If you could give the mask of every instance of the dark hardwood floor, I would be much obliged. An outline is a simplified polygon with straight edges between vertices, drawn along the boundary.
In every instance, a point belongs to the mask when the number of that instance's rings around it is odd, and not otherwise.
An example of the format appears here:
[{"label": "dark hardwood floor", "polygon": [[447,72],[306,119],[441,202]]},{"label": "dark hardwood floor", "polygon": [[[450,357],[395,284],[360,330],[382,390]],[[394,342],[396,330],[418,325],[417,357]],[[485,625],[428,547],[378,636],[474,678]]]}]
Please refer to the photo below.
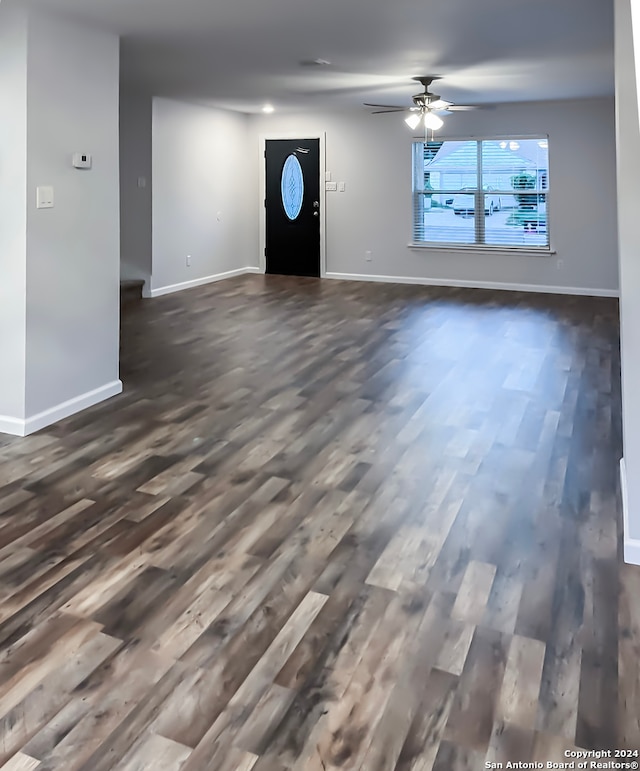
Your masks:
[{"label": "dark hardwood floor", "polygon": [[601,299],[249,276],[126,307],[122,333],[124,395],[25,439],[0,438],[0,767],[14,771],[318,770],[470,771],[505,761],[566,761],[565,749],[640,749],[640,569],[622,565],[618,473],[621,451],[617,301]]}]

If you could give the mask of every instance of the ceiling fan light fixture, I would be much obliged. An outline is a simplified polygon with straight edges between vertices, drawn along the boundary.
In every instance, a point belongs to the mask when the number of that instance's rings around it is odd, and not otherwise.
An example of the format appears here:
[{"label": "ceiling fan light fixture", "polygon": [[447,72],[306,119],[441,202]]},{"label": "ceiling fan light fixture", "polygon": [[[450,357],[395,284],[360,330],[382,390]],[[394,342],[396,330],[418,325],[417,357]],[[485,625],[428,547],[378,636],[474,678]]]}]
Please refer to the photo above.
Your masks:
[{"label": "ceiling fan light fixture", "polygon": [[413,131],[417,128],[421,121],[421,115],[417,113],[413,113],[405,118],[405,122]]},{"label": "ceiling fan light fixture", "polygon": [[371,114],[398,112],[411,113],[403,119],[412,130],[416,130],[422,124],[425,130],[425,138],[428,130],[436,131],[443,127],[444,123],[437,113],[442,111],[447,115],[449,111],[475,109],[475,107],[458,105],[443,99],[438,95],[429,90],[430,84],[440,76],[421,76],[413,78],[424,86],[424,92],[412,96],[413,106],[407,108],[391,105],[364,103],[368,107],[378,108]]},{"label": "ceiling fan light fixture", "polygon": [[424,116],[424,123],[425,127],[434,131],[440,129],[444,124],[441,118],[431,112],[427,112]]}]

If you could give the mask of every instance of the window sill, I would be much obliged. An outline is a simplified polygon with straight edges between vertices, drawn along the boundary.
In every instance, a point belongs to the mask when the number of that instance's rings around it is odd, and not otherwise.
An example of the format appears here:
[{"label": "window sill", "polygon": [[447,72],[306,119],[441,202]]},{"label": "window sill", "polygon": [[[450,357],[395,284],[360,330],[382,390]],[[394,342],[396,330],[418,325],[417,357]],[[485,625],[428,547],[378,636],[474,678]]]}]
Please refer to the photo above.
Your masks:
[{"label": "window sill", "polygon": [[555,255],[556,251],[550,248],[544,247],[496,246],[469,244],[458,244],[414,242],[410,242],[407,248],[424,250],[454,252],[458,252],[462,253],[467,252],[482,253],[505,254],[510,254],[514,253],[525,256],[546,257]]}]

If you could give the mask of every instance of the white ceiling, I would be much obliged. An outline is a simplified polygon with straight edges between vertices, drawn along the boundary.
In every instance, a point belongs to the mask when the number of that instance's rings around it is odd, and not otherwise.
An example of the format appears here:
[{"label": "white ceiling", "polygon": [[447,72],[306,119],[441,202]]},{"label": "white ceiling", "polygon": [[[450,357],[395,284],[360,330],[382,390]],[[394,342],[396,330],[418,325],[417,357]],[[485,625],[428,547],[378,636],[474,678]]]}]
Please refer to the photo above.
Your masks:
[{"label": "white ceiling", "polygon": [[[122,34],[123,79],[152,89],[154,94],[187,98],[249,112],[258,111],[263,103],[272,102],[278,110],[313,106],[350,107],[369,101],[403,105],[422,88],[410,80],[413,75],[436,74],[444,76],[436,89],[444,98],[461,103],[484,103],[591,97],[613,94],[613,1],[605,0],[32,0],[33,4],[67,13]],[[329,59],[331,66],[301,67],[301,60]]]}]

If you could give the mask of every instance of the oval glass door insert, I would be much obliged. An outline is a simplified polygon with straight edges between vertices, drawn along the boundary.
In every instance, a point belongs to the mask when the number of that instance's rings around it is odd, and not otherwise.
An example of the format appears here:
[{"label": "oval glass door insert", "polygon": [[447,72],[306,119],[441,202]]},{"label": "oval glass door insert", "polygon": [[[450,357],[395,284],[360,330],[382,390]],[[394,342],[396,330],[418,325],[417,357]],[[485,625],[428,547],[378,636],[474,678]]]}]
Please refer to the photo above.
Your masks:
[{"label": "oval glass door insert", "polygon": [[287,157],[283,167],[281,182],[281,192],[283,207],[288,218],[292,221],[296,219],[299,215],[302,207],[304,191],[303,172],[296,155],[292,154]]}]

